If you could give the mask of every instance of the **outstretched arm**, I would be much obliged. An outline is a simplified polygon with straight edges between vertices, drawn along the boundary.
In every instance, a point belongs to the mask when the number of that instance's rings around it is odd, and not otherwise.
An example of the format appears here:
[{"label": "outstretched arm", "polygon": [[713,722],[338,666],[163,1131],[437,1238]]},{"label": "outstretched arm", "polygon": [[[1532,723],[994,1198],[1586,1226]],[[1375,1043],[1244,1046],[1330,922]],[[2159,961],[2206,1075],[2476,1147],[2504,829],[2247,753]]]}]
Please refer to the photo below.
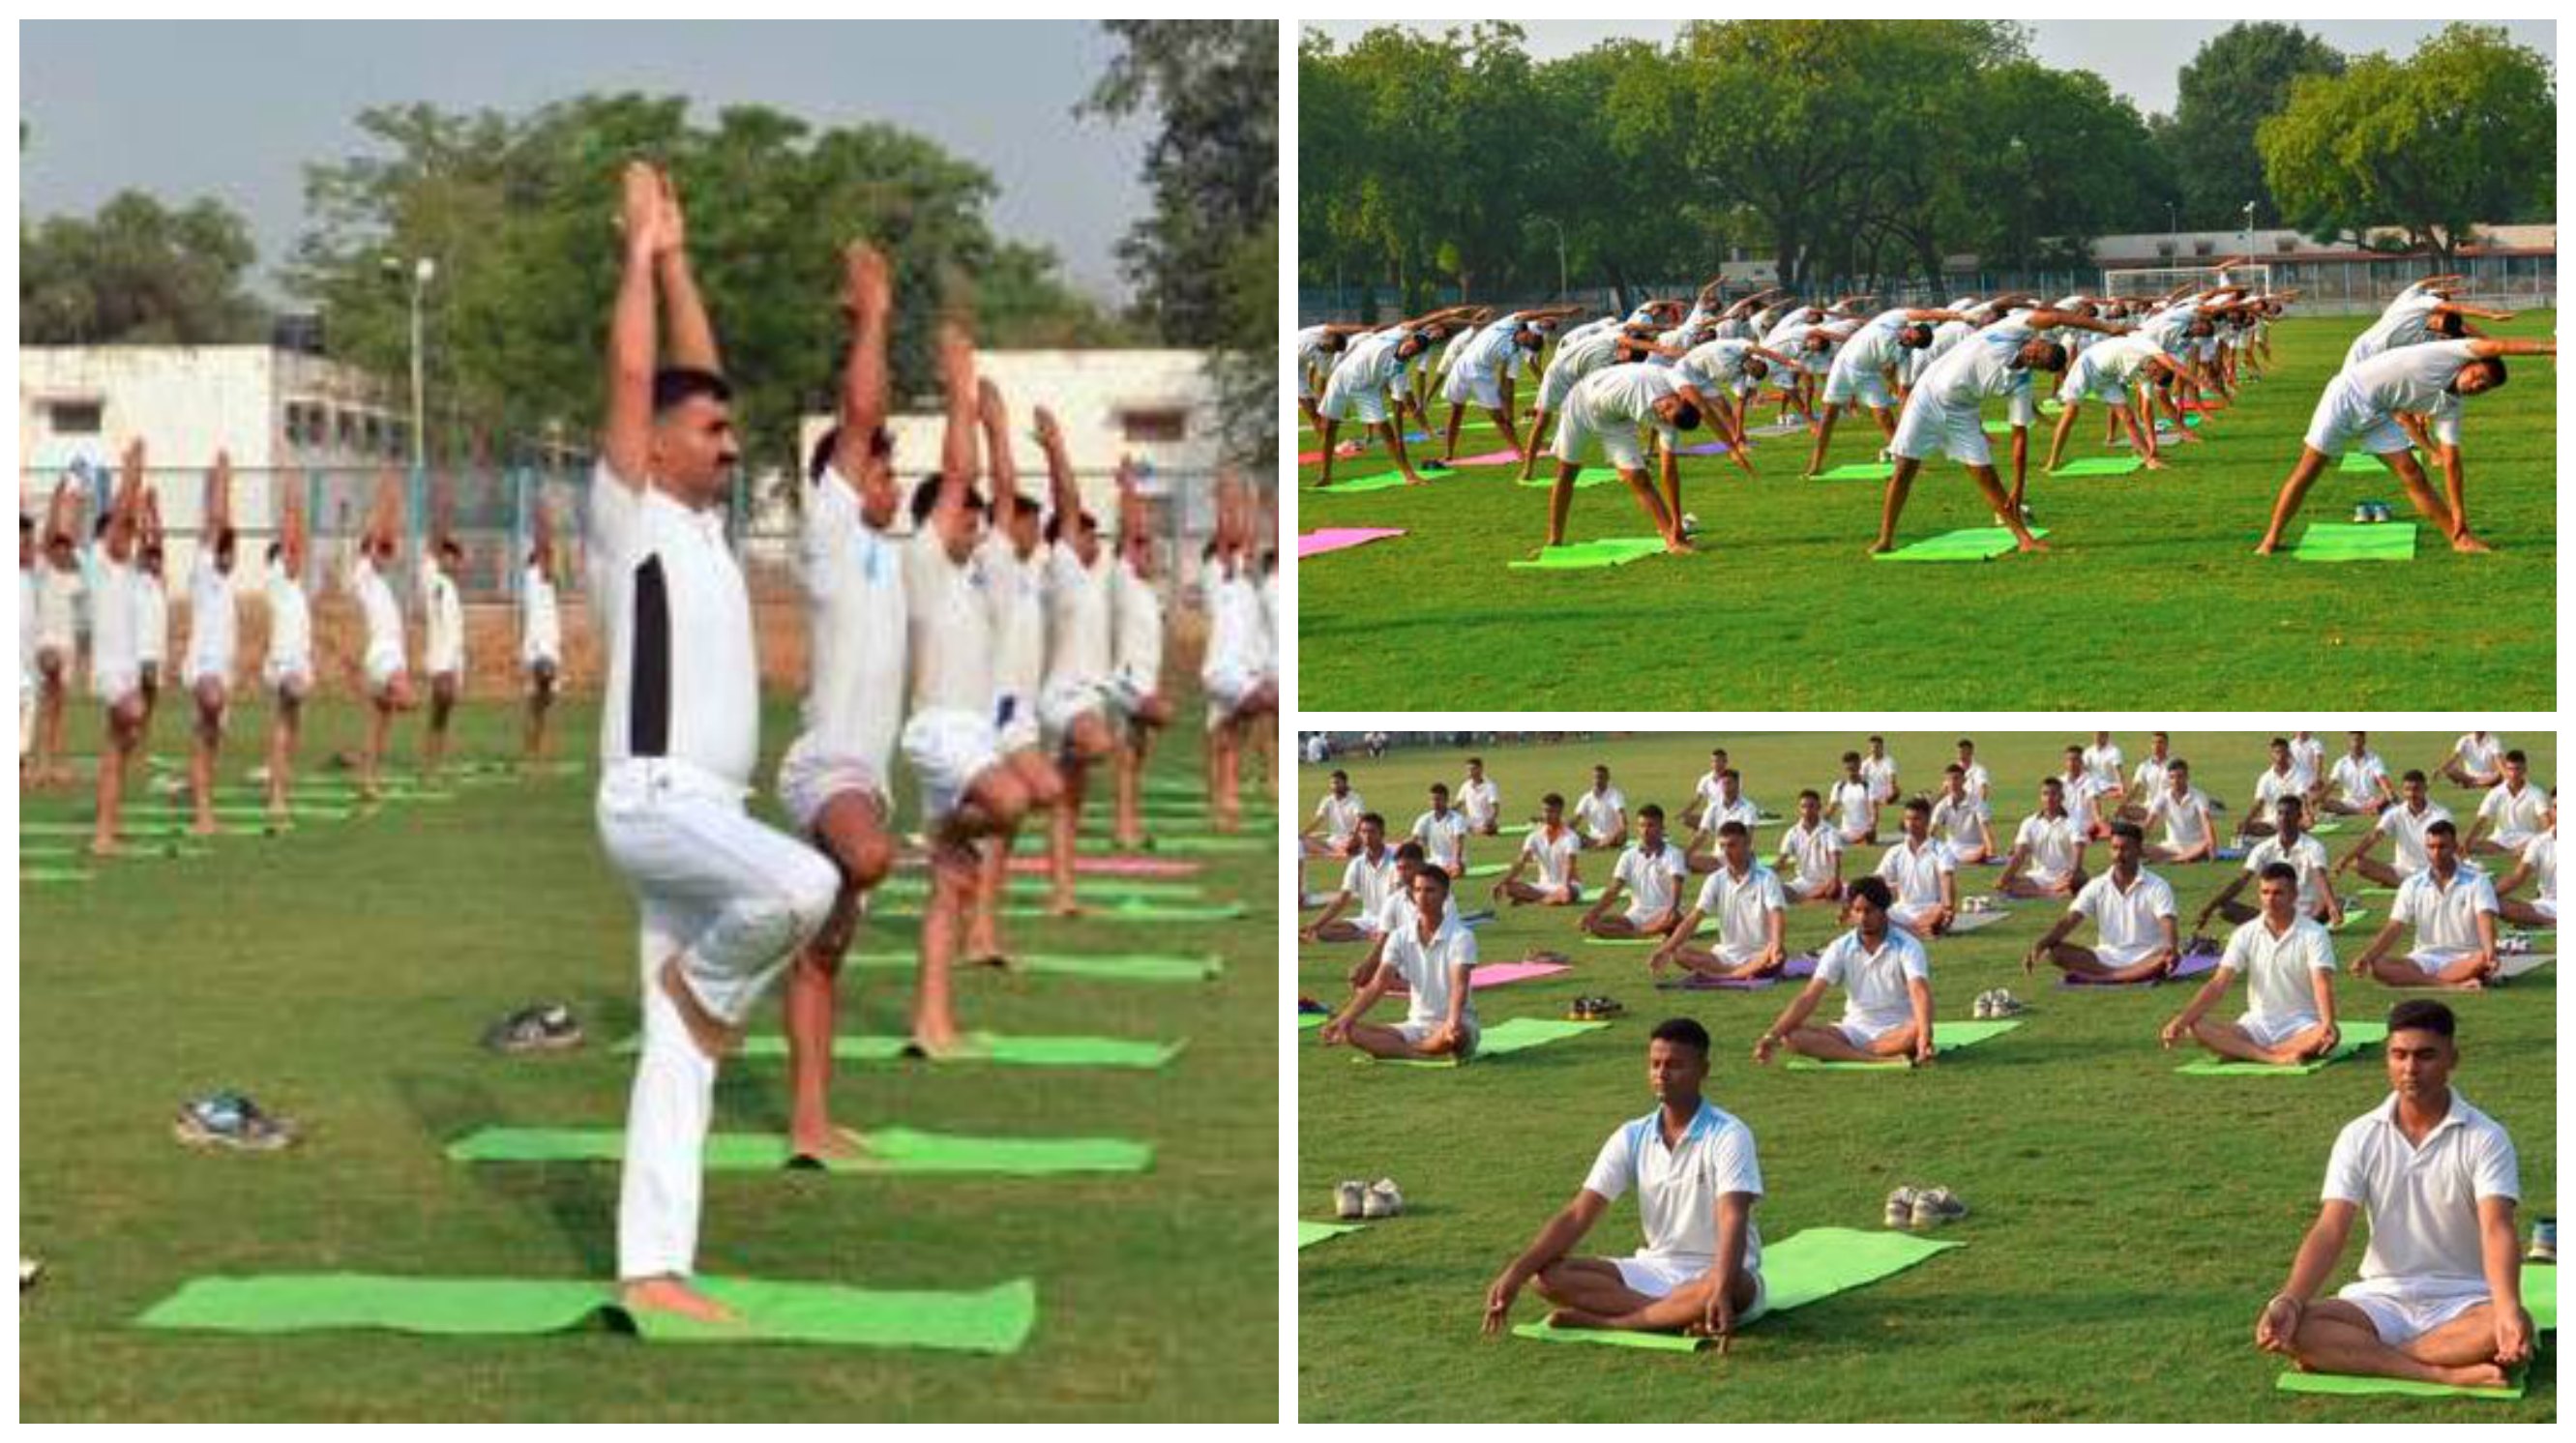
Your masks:
[{"label": "outstretched arm", "polygon": [[303,478],[287,440],[282,433],[274,441],[276,499],[279,530],[280,560],[288,575],[302,576],[305,560],[306,536],[303,508]]},{"label": "outstretched arm", "polygon": [[2473,354],[2481,359],[2495,356],[2530,354],[2555,355],[2555,338],[2505,338],[2483,337],[2469,342]]},{"label": "outstretched arm", "polygon": [[892,308],[890,269],[883,254],[863,240],[854,240],[844,249],[842,305],[850,331],[839,402],[839,427],[833,458],[834,469],[855,484],[869,460],[873,440],[887,413],[887,354]]},{"label": "outstretched arm", "polygon": [[2323,1203],[2318,1218],[2304,1238],[2281,1290],[2267,1303],[2258,1321],[2255,1342],[2262,1350],[2290,1354],[2304,1305],[2323,1287],[2345,1247],[2358,1206],[2349,1200],[2330,1200]]},{"label": "outstretched arm", "polygon": [[971,337],[963,318],[952,317],[943,323],[939,339],[940,369],[945,390],[946,416],[942,454],[942,485],[937,505],[943,510],[963,506],[977,473],[977,438],[978,388]]},{"label": "outstretched arm", "polygon": [[686,259],[684,218],[676,191],[666,173],[657,173],[661,226],[655,264],[673,363],[720,374],[721,364],[715,336]]},{"label": "outstretched arm", "polygon": [[1136,478],[1133,457],[1122,455],[1117,469],[1117,484],[1120,510],[1119,533],[1122,539],[1140,537],[1148,530],[1147,509]]},{"label": "outstretched arm", "polygon": [[138,529],[146,469],[146,445],[141,437],[129,441],[121,456],[119,480],[111,498],[108,516],[108,537],[131,540]]},{"label": "outstretched arm", "polygon": [[607,352],[608,393],[600,447],[608,472],[630,490],[641,490],[649,467],[653,376],[656,368],[655,257],[660,245],[662,218],[659,180],[649,165],[636,160],[628,164],[622,176],[622,212],[623,268],[611,318]]}]

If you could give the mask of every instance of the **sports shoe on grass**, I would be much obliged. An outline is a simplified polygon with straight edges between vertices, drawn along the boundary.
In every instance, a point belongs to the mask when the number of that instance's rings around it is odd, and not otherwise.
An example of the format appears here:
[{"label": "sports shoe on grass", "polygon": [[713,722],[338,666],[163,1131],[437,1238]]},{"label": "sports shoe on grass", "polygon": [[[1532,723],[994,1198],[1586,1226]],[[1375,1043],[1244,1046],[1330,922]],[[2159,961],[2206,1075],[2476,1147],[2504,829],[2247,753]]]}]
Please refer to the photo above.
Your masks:
[{"label": "sports shoe on grass", "polygon": [[1931,1228],[1967,1215],[1967,1206],[1945,1186],[1918,1191],[1913,1200],[1911,1212],[1912,1226],[1918,1229]]},{"label": "sports shoe on grass", "polygon": [[44,1270],[44,1265],[41,1260],[22,1256],[20,1270],[21,1292],[26,1291],[38,1281]]},{"label": "sports shoe on grass", "polygon": [[1364,1205],[1367,1189],[1365,1184],[1357,1180],[1344,1180],[1338,1184],[1335,1190],[1336,1200],[1336,1216],[1342,1219],[1352,1219],[1364,1216]]},{"label": "sports shoe on grass", "polygon": [[280,1150],[296,1141],[297,1128],[291,1120],[269,1116],[247,1097],[228,1089],[189,1101],[181,1108],[172,1125],[176,1139],[187,1146],[248,1151]]},{"label": "sports shoe on grass", "polygon": [[1997,989],[1992,995],[1987,1016],[1998,1019],[2018,1015],[2028,1010],[2027,1004],[2018,999],[2007,989]]},{"label": "sports shoe on grass", "polygon": [[1391,1178],[1381,1178],[1368,1187],[1363,1203],[1362,1216],[1370,1218],[1394,1217],[1402,1214],[1403,1204],[1401,1193]]},{"label": "sports shoe on grass", "polygon": [[1886,1225],[1892,1228],[1903,1229],[1911,1226],[1916,1190],[1910,1187],[1899,1187],[1890,1193],[1886,1201],[1884,1213]]},{"label": "sports shoe on grass", "polygon": [[2555,1217],[2542,1217],[2536,1220],[2531,1244],[2526,1257],[2527,1261],[2554,1264],[2556,1260],[2555,1247]]},{"label": "sports shoe on grass", "polygon": [[488,1050],[505,1054],[514,1054],[559,1051],[579,1047],[584,1039],[583,1030],[571,1010],[562,1004],[544,1004],[521,1009],[493,1024],[484,1034],[481,1044]]}]

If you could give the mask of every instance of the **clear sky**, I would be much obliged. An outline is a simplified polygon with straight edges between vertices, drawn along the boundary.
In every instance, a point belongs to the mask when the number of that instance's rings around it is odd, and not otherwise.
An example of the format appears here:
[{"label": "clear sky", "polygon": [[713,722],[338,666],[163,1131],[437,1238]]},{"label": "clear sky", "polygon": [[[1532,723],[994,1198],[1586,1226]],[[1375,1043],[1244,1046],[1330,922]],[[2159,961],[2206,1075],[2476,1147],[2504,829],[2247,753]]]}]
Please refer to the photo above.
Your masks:
[{"label": "clear sky", "polygon": [[[2093,70],[2145,112],[2171,112],[2175,101],[2177,74],[2205,41],[2235,22],[2227,20],[2073,21],[2023,19],[2033,32],[2037,57],[2054,65]],[[1677,21],[1602,20],[1598,21],[1516,21],[1525,29],[1531,55],[1552,59],[1587,49],[1605,40],[1629,36],[1665,41],[1680,27]],[[2350,55],[2377,50],[2403,56],[2449,20],[2333,20],[2283,16]],[[1345,41],[1380,23],[1431,31],[1467,24],[1457,20],[1393,21],[1318,21],[1305,24]],[[2543,20],[2480,21],[2504,26],[2519,44],[2530,46],[2555,62],[2555,23]]]},{"label": "clear sky", "polygon": [[284,256],[302,228],[302,164],[349,156],[361,142],[351,118],[365,107],[422,100],[453,111],[489,108],[515,113],[589,90],[689,95],[706,118],[725,104],[763,103],[821,125],[881,119],[923,134],[993,173],[1001,190],[991,215],[1004,237],[1053,248],[1073,283],[1099,298],[1124,298],[1113,246],[1151,202],[1138,176],[1152,124],[1144,116],[1117,123],[1071,115],[1117,48],[1095,23],[814,22],[136,22],[21,23],[22,208],[31,216],[90,211],[119,189],[136,188],[177,203],[212,194],[248,216],[266,269]]}]

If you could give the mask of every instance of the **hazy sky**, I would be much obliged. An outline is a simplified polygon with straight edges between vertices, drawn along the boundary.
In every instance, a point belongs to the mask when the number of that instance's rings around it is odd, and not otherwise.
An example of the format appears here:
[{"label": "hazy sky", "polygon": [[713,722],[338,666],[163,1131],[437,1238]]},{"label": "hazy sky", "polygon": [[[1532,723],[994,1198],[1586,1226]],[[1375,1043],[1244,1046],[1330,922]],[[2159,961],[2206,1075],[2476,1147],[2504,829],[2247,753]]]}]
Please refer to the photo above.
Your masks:
[{"label": "hazy sky", "polygon": [[30,216],[89,211],[121,188],[137,188],[176,202],[211,193],[249,217],[265,270],[283,257],[302,228],[302,164],[349,156],[360,142],[351,117],[368,106],[424,100],[450,110],[492,108],[515,114],[587,90],[689,95],[704,120],[725,104],[762,103],[822,125],[880,119],[922,133],[994,174],[1001,192],[990,213],[1003,236],[1054,248],[1075,284],[1099,297],[1124,297],[1112,247],[1151,202],[1137,176],[1151,128],[1144,117],[1115,124],[1071,115],[1117,47],[1094,23],[290,22],[30,22],[19,25],[22,117],[31,138],[21,157],[22,206]]},{"label": "hazy sky", "polygon": [[[2225,29],[2232,20],[2159,20],[2150,22],[2024,20],[2034,33],[2037,58],[2060,66],[2093,70],[2145,112],[2172,111],[2177,73],[2205,40]],[[1678,21],[1603,20],[1599,21],[1521,21],[1531,55],[1550,59],[1585,50],[1604,40],[1631,36],[1667,41],[1679,27]],[[2285,17],[2348,54],[2380,50],[2403,56],[2422,38],[2438,31],[2448,20],[2325,20]],[[2555,23],[2543,20],[2481,21],[2505,26],[2516,40],[2555,61]],[[1332,21],[1307,23],[1341,40],[1353,39],[1374,25],[1391,23],[1428,31],[1466,25],[1464,21]]]}]

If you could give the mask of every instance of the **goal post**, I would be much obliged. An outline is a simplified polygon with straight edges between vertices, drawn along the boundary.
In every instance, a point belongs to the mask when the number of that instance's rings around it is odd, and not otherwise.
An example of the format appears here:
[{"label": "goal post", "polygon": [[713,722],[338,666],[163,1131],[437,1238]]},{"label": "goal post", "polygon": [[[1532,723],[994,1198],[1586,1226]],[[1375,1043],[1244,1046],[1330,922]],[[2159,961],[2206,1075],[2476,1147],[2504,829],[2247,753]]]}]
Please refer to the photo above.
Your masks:
[{"label": "goal post", "polygon": [[2122,299],[2160,297],[2186,284],[2199,290],[2230,282],[2245,285],[2258,293],[2268,292],[2272,287],[2271,267],[2261,262],[2223,267],[2150,267],[2119,269],[2105,268],[2102,273],[2103,296]]}]

